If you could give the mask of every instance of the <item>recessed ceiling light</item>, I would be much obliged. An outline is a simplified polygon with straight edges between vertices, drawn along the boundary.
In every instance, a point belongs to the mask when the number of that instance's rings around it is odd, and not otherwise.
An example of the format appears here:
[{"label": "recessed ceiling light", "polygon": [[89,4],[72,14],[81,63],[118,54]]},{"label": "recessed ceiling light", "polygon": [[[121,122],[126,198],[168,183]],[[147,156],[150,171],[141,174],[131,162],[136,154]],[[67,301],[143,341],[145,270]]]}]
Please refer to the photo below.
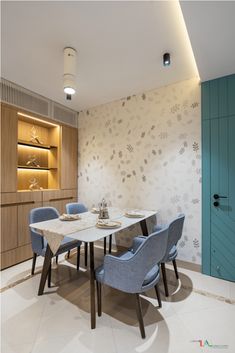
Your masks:
[{"label": "recessed ceiling light", "polygon": [[170,54],[168,53],[164,53],[163,58],[163,65],[165,66],[169,66],[171,62],[170,61]]}]

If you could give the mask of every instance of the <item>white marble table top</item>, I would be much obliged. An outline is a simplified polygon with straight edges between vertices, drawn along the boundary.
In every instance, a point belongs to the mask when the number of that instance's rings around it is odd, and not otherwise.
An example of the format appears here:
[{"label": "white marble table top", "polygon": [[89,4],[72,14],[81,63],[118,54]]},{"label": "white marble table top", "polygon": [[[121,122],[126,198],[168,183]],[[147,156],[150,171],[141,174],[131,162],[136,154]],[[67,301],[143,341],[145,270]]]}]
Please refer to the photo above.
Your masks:
[{"label": "white marble table top", "polygon": [[59,219],[54,219],[46,221],[30,224],[30,227],[35,229],[45,235],[44,231],[45,232],[50,232],[61,237],[68,236],[73,239],[85,242],[93,242],[101,239],[113,233],[118,232],[152,216],[157,214],[157,211],[139,210],[137,211],[145,216],[141,218],[129,218],[124,215],[126,211],[115,208],[109,208],[110,219],[114,220],[118,220],[121,224],[120,228],[106,229],[101,229],[96,227],[96,223],[99,216],[90,212],[80,213],[81,220],[71,221],[62,221]]}]

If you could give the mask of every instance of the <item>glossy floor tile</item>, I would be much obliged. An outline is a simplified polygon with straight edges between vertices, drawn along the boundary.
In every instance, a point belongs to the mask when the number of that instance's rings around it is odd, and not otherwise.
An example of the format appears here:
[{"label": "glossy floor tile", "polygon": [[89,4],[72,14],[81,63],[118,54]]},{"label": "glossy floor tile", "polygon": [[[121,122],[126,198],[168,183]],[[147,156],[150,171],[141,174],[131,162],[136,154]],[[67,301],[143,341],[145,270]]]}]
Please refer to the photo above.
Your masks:
[{"label": "glossy floor tile", "polygon": [[[90,329],[89,303],[89,274],[83,265],[83,255],[81,259],[81,270],[77,273],[75,263],[77,258],[73,256],[68,260],[61,256],[59,260],[59,265],[53,264],[52,277],[53,287],[45,290],[44,296],[37,296],[42,260],[38,261],[37,273],[34,277],[30,276],[31,260],[2,271],[2,291],[1,295],[2,313],[2,334],[1,353],[78,353],[190,353],[215,351],[216,347],[200,346],[199,339],[211,345],[225,345],[219,350],[228,353],[235,353],[235,307],[234,303],[235,283],[223,281],[183,268],[179,268],[180,281],[176,280],[171,265],[167,266],[170,297],[165,297],[162,282],[160,282],[160,288],[163,306],[159,309],[154,289],[142,295],[142,305],[147,339],[141,339],[135,309],[135,297],[107,287],[103,288],[103,315],[97,318],[95,331]],[[96,266],[102,261],[103,254],[101,249],[96,249]]]}]

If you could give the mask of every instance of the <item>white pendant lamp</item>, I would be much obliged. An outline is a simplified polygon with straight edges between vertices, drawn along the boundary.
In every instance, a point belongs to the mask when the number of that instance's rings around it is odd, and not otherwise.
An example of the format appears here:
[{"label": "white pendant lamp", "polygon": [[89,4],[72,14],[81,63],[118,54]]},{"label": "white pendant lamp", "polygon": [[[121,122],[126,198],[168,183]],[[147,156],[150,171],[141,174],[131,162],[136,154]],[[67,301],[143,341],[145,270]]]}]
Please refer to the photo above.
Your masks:
[{"label": "white pendant lamp", "polygon": [[71,99],[71,95],[75,94],[76,90],[76,64],[77,54],[76,50],[70,47],[66,47],[65,49],[64,47],[64,90],[67,99]]}]

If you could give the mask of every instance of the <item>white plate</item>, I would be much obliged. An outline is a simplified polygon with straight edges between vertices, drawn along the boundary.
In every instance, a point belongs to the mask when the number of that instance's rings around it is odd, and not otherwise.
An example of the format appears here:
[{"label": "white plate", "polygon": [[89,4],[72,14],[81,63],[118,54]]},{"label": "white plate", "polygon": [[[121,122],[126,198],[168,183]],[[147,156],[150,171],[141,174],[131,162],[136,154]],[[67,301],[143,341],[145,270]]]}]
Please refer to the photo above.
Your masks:
[{"label": "white plate", "polygon": [[93,208],[92,207],[91,212],[95,214],[99,214],[99,208]]},{"label": "white plate", "polygon": [[96,227],[104,229],[120,228],[119,227],[121,226],[121,222],[115,221],[99,221],[96,223]]},{"label": "white plate", "polygon": [[58,218],[62,221],[75,221],[81,219],[81,217],[77,214],[63,214]]},{"label": "white plate", "polygon": [[146,215],[142,214],[141,214],[137,212],[131,211],[129,212],[125,212],[125,214],[123,214],[127,217],[132,218],[142,218]]}]

